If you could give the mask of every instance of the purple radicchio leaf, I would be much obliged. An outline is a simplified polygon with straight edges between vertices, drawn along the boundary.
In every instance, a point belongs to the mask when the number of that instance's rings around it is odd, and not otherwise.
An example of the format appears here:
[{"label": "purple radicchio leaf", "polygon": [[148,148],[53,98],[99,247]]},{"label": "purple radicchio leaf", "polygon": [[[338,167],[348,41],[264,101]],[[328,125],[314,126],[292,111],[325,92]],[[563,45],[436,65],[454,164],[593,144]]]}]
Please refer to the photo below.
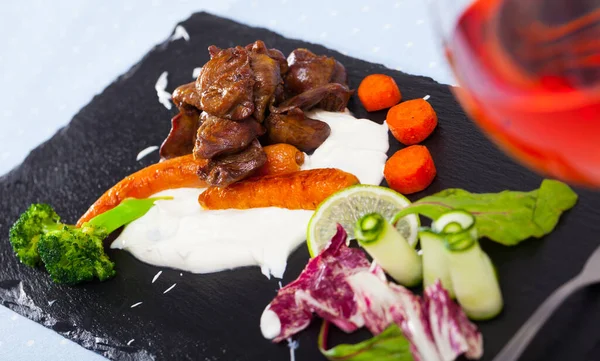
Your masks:
[{"label": "purple radicchio leaf", "polygon": [[346,241],[347,235],[343,228],[338,225],[336,234],[332,239],[327,248],[310,261],[297,279],[279,290],[277,295],[266,308],[261,317],[261,330],[264,336],[276,342],[280,342],[306,328],[310,323],[314,313],[346,332],[352,332],[364,326],[364,319],[358,311],[353,292],[346,279],[350,275],[364,271],[369,271],[370,263],[362,250],[346,247]]},{"label": "purple radicchio leaf", "polygon": [[378,335],[394,322],[389,309],[397,302],[397,298],[395,294],[390,291],[383,271],[380,267],[376,266],[368,272],[359,272],[347,277],[347,281],[354,293],[358,311],[363,317],[365,326],[373,335]]},{"label": "purple radicchio leaf", "polygon": [[396,323],[402,329],[403,333],[411,343],[411,351],[416,361],[442,361],[439,354],[431,332],[426,314],[423,309],[423,305],[419,297],[406,292],[404,288],[399,287],[393,291],[397,292],[399,302],[390,310]]},{"label": "purple radicchio leaf", "polygon": [[412,354],[415,361],[441,361],[429,327],[429,323],[420,298],[404,287],[389,283],[370,272],[361,272],[348,277],[348,281],[356,295],[357,303],[365,321],[365,326],[376,335],[382,332],[391,324],[396,323],[400,328],[406,338],[410,341]]},{"label": "purple radicchio leaf", "polygon": [[480,358],[483,352],[481,335],[474,324],[469,321],[463,311],[449,296],[446,290],[438,282],[426,289],[424,300],[404,287],[391,283],[377,275],[376,267],[372,272],[361,272],[348,276],[347,280],[355,294],[358,309],[365,321],[365,325],[374,335],[378,335],[394,323],[401,328],[403,334],[410,342],[412,355],[415,361],[450,361],[454,360],[463,353],[469,358],[474,359]]},{"label": "purple radicchio leaf", "polygon": [[361,250],[348,248],[345,243],[347,236],[342,227],[338,226],[337,232],[326,249],[316,257],[310,260],[298,279],[281,289],[273,301],[267,306],[261,318],[261,329],[265,337],[278,342],[287,338],[306,328],[315,314],[346,332],[351,332],[364,326],[377,336],[358,345],[341,345],[330,350],[321,349],[324,355],[333,360],[344,359],[353,360],[376,355],[380,360],[388,349],[391,357],[399,351],[387,346],[397,337],[392,328],[397,326],[402,332],[398,339],[409,340],[413,361],[452,361],[462,354],[471,359],[479,359],[483,353],[482,338],[475,325],[470,322],[460,307],[451,299],[441,283],[437,282],[425,290],[423,299],[402,286],[387,282],[384,272],[379,266],[370,264]]},{"label": "purple radicchio leaf", "polygon": [[462,309],[450,298],[448,293],[442,286],[439,280],[436,283],[426,288],[424,294],[426,312],[428,313],[430,326],[437,348],[444,361],[449,361],[454,360],[460,355],[464,353],[467,358],[472,359],[479,359],[483,353],[483,343],[481,334],[475,325],[469,321]]}]

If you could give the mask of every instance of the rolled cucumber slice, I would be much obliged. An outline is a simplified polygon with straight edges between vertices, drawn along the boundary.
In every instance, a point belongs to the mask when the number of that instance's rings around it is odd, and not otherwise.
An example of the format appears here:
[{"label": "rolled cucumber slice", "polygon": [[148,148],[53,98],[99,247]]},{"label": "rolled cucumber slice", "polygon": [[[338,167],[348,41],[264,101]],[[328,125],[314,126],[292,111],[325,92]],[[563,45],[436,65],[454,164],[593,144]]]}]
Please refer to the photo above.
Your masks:
[{"label": "rolled cucumber slice", "polygon": [[458,251],[449,251],[447,257],[452,285],[458,302],[461,306],[469,318],[476,320],[486,320],[494,317],[500,313],[503,307],[503,301],[496,273],[492,263],[488,256],[481,249],[478,242],[476,240],[473,245],[467,249]]},{"label": "rolled cucumber slice", "polygon": [[433,284],[438,280],[447,291],[452,299],[454,296],[454,290],[450,273],[448,261],[448,249],[446,248],[444,236],[433,232],[430,230],[424,229],[419,232],[419,237],[422,251],[423,273],[423,287],[425,288]]},{"label": "rolled cucumber slice", "polygon": [[460,210],[456,210],[445,213],[432,223],[432,230],[437,233],[441,233],[444,232],[444,228],[450,224],[453,223],[459,224],[462,230],[469,228],[474,225],[475,219],[473,215],[465,211]]},{"label": "rolled cucumber slice", "polygon": [[469,229],[471,238],[476,241],[478,238],[477,231],[475,225],[475,217],[468,212],[461,210],[456,210],[445,213],[432,223],[431,227],[434,232],[442,234],[457,234]]},{"label": "rolled cucumber slice", "polygon": [[423,275],[423,268],[421,258],[417,252],[401,234],[381,215],[377,213],[371,213],[362,217],[357,221],[355,229],[355,236],[359,243],[371,256],[376,263],[382,267],[384,271],[400,284],[408,287],[412,287],[421,283]]},{"label": "rolled cucumber slice", "polygon": [[[488,256],[480,247],[476,229],[474,216],[467,212],[458,210],[445,213],[432,223],[432,230],[439,232],[438,236],[443,237],[445,243],[447,268],[449,272],[450,283],[457,300],[469,318],[476,320],[484,320],[492,318],[499,314],[503,307],[503,301],[496,273],[492,263]],[[424,262],[427,262],[426,257],[424,254]]]}]

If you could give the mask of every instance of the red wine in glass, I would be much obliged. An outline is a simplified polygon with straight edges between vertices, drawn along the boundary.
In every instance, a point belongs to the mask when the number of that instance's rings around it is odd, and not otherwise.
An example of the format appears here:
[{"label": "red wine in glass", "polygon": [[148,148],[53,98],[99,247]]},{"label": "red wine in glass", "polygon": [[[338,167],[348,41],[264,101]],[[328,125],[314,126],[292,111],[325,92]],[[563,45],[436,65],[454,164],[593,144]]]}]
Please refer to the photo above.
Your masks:
[{"label": "red wine in glass", "polygon": [[521,162],[545,174],[576,184],[600,188],[600,0],[477,0],[468,6],[445,41],[447,55],[460,85],[455,91],[456,96],[475,121],[498,145]]}]

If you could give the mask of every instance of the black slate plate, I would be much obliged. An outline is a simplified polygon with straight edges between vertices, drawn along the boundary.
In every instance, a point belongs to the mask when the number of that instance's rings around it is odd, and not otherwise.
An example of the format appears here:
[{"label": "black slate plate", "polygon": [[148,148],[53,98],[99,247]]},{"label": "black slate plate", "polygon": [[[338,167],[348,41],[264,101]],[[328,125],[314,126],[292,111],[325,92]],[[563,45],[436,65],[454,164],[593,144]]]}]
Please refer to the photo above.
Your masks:
[{"label": "black slate plate", "polygon": [[[156,152],[137,163],[136,154],[147,146],[160,144],[168,131],[172,114],[157,102],[154,84],[162,71],[169,71],[169,89],[192,80],[191,70],[208,60],[207,47],[212,44],[224,47],[246,44],[259,39],[287,54],[296,47],[307,47],[316,53],[334,56],[346,66],[352,87],[356,88],[361,79],[369,73],[384,73],[394,76],[406,100],[431,95],[430,102],[439,114],[439,127],[424,144],[429,147],[438,168],[438,177],[424,193],[413,195],[413,199],[450,187],[459,187],[476,192],[496,192],[504,189],[527,190],[537,187],[542,179],[514,163],[495,148],[466,117],[446,87],[424,77],[412,76],[339,54],[321,46],[284,38],[268,30],[250,27],[200,12],[183,22],[192,39],[160,44],[80,111],[67,126],[31,153],[22,165],[0,179],[0,264],[0,299],[4,305],[42,324],[111,359],[120,360],[287,360],[290,352],[285,345],[274,345],[262,338],[258,326],[261,313],[278,289],[276,280],[267,280],[256,267],[205,275],[195,275],[166,269],[154,285],[150,282],[159,269],[139,262],[126,252],[108,251],[117,264],[118,276],[109,282],[88,284],[72,288],[53,284],[42,270],[34,270],[18,263],[12,254],[6,235],[11,224],[31,202],[50,202],[67,222],[74,222],[103,191],[129,173],[157,161]],[[579,190],[580,203],[564,216],[554,233],[542,240],[531,240],[513,248],[504,247],[485,241],[483,246],[497,265],[506,304],[503,314],[495,320],[479,324],[485,339],[485,360],[490,360],[543,300],[559,285],[577,273],[588,256],[600,241],[600,194]],[[591,287],[572,297],[549,322],[521,360],[600,360],[600,334],[597,327],[600,322],[600,287]],[[298,337],[300,346],[296,353],[296,360],[322,360],[315,344],[318,326],[316,322]],[[287,283],[296,277],[309,258],[304,246],[291,255],[283,283]],[[366,113],[354,97],[348,107],[358,115],[382,123],[386,112]],[[390,155],[401,147],[390,137]],[[349,340],[334,333],[334,341]],[[175,283],[176,287],[167,294],[162,292]],[[144,303],[134,309],[129,306],[138,302]]]}]

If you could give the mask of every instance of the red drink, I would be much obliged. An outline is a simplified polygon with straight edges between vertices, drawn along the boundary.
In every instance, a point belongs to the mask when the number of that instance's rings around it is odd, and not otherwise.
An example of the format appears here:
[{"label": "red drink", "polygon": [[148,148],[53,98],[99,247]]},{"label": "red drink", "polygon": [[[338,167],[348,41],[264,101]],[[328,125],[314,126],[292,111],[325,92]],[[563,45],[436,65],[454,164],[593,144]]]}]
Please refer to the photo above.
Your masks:
[{"label": "red drink", "polygon": [[454,32],[446,43],[449,59],[461,86],[455,90],[458,98],[473,118],[498,145],[521,161],[539,171],[577,184],[600,187],[600,0],[477,0],[461,16]]}]

